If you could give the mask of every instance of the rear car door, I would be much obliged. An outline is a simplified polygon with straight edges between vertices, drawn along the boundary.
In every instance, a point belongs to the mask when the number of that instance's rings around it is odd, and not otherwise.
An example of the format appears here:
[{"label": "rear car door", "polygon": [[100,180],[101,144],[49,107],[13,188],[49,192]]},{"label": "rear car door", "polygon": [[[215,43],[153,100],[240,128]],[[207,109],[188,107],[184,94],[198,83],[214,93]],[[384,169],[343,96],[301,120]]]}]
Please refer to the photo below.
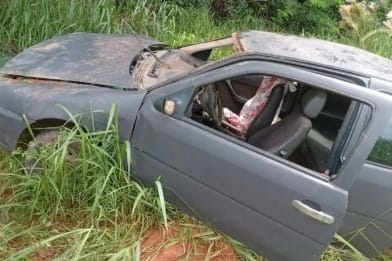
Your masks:
[{"label": "rear car door", "polygon": [[[347,188],[341,188],[356,179],[358,161],[365,161],[365,156],[357,155],[343,167],[340,174],[346,177],[338,181],[344,186],[337,185],[315,172],[265,152],[261,152],[242,142],[190,120],[187,114],[187,109],[196,87],[240,75],[257,73],[281,76],[290,79],[301,79],[307,83],[357,99],[367,101],[370,105],[386,101],[386,97],[366,88],[359,89],[356,85],[292,66],[261,61],[240,62],[205,72],[200,75],[193,75],[152,91],[148,94],[139,114],[132,140],[135,173],[144,183],[151,184],[159,178],[164,186],[167,199],[188,213],[208,223],[237,240],[241,241],[267,258],[278,260],[318,260],[340,226],[346,211],[348,200]],[[371,124],[365,131],[370,138],[358,143],[358,148],[369,151],[376,138],[371,138],[380,132]],[[170,116],[163,113],[162,104],[167,98],[176,102],[176,113]],[[386,120],[381,114],[375,114],[371,122],[380,124]],[[382,107],[381,111],[385,114],[386,110]]]},{"label": "rear car door", "polygon": [[[379,126],[382,130],[375,145],[369,155],[366,162],[361,166],[360,175],[349,191],[349,200],[348,209],[342,226],[339,232],[347,238],[351,243],[365,254],[370,257],[381,254],[385,248],[392,247],[392,145],[392,117],[389,112],[389,118],[384,126]],[[392,96],[391,87],[388,92],[383,87],[387,84],[376,80],[372,80],[372,87],[384,92],[388,95]],[[388,106],[384,102],[378,106]]]}]

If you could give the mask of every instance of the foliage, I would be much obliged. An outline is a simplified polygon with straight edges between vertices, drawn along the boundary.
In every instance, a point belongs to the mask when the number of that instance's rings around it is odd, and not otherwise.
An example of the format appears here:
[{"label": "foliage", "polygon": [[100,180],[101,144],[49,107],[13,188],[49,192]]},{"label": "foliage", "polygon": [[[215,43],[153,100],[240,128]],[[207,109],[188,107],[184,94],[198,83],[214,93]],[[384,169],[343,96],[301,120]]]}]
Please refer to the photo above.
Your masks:
[{"label": "foliage", "polygon": [[197,8],[204,7],[209,5],[211,1],[209,0],[158,0],[157,2],[161,1],[162,2],[168,2],[176,5],[181,7],[190,8]]},{"label": "foliage", "polygon": [[3,66],[10,57],[10,55],[7,55],[7,54],[0,51],[0,68]]},{"label": "foliage", "polygon": [[352,30],[356,32],[360,31],[360,26],[365,22],[372,13],[371,12],[372,10],[363,2],[353,2],[352,4],[342,5],[339,8],[339,12],[341,17],[341,21],[339,22],[339,26],[344,29]]},{"label": "foliage", "polygon": [[[339,41],[346,44],[355,45],[362,48],[389,58],[392,58],[392,32],[390,24],[391,20],[386,15],[392,8],[392,1],[388,0],[379,0],[375,1],[371,1],[364,3],[356,3],[345,6],[343,11],[341,25],[343,25],[345,30],[341,31],[341,37],[339,37]],[[357,10],[359,6],[362,10],[364,6],[366,9],[362,11]],[[366,16],[362,14],[366,12]]]},{"label": "foliage", "polygon": [[392,7],[392,1],[390,0],[378,0],[372,1],[366,0],[368,1],[364,1],[369,5],[374,6],[374,10],[376,11],[373,15],[377,17],[379,20],[383,20],[388,12],[390,12]]},{"label": "foliage", "polygon": [[275,25],[281,28],[287,28],[294,31],[299,32],[321,33],[326,32],[336,34],[338,31],[337,21],[339,17],[337,11],[337,7],[343,2],[340,0],[304,0],[300,1],[296,0],[282,0],[280,1],[269,1],[267,9],[271,16],[271,19]]},{"label": "foliage", "polygon": [[289,31],[304,32],[313,33],[321,31],[336,34],[338,31],[337,23],[339,16],[336,8],[344,1],[340,0],[284,0],[259,2],[250,0],[246,1],[236,0],[213,0],[213,12],[221,16],[225,16],[231,19],[238,17],[243,17],[251,15],[256,16],[265,21],[272,26],[280,28],[284,28]]},{"label": "foliage", "polygon": [[9,53],[16,53],[32,45],[55,36],[79,31],[102,33],[131,33],[136,32],[149,35],[162,41],[175,45],[180,45],[210,39],[224,37],[235,31],[251,28],[256,29],[263,29],[263,22],[252,17],[240,17],[235,20],[229,21],[222,25],[215,25],[212,21],[208,7],[192,8],[186,10],[168,1],[159,2],[144,0],[127,1],[120,7],[116,8],[111,0],[88,1],[66,0],[53,1],[49,0],[2,0],[0,4],[0,29],[1,49]]},{"label": "foliage", "polygon": [[380,138],[377,142],[374,148],[369,156],[368,160],[382,164],[384,164],[392,167],[392,141],[385,139]]}]

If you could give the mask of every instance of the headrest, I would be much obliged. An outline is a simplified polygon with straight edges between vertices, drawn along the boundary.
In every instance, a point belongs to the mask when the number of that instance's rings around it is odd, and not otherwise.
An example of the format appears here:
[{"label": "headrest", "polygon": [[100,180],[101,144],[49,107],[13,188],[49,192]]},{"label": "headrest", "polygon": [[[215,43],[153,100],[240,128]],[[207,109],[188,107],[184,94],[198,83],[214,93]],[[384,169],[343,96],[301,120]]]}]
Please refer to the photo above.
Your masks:
[{"label": "headrest", "polygon": [[306,117],[310,118],[314,118],[317,117],[322,110],[326,102],[327,96],[326,92],[322,90],[314,88],[312,88],[312,89],[306,92],[302,97],[302,105],[303,113]]}]

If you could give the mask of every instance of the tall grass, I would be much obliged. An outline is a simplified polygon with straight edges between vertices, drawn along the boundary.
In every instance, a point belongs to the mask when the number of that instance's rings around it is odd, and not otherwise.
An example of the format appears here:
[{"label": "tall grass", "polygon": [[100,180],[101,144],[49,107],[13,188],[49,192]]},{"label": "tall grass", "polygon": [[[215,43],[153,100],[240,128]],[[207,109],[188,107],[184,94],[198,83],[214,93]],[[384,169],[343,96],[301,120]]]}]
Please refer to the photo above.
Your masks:
[{"label": "tall grass", "polygon": [[[124,5],[118,6],[114,4],[115,0],[82,1],[76,0],[2,0],[0,4],[0,52],[14,54],[32,45],[55,36],[75,32],[118,33],[139,33],[148,35],[162,41],[176,46],[230,35],[234,31],[254,29],[260,29],[276,31],[285,31],[285,28],[277,28],[264,22],[261,18],[250,15],[230,19],[220,23],[214,22],[208,5],[202,5],[197,8],[182,8],[170,1],[158,1],[140,0],[124,1]],[[319,37],[354,45],[388,57],[392,56],[392,46],[391,35],[385,34],[379,34],[364,41],[359,41],[370,31],[378,28],[383,24],[379,17],[371,17],[362,23],[358,32],[346,32],[317,35]],[[302,34],[309,35],[305,29]],[[0,66],[2,59],[0,54]]]},{"label": "tall grass", "polygon": [[389,33],[377,33],[370,36],[368,34],[379,30],[383,27],[383,22],[385,19],[385,17],[372,16],[363,18],[359,24],[359,31],[349,31],[344,34],[338,39],[340,42],[362,48],[388,58],[392,58],[392,31],[389,31]]},{"label": "tall grass", "polygon": [[0,68],[3,66],[10,57],[10,55],[5,54],[7,53],[0,52]]},{"label": "tall grass", "polygon": [[263,24],[261,20],[251,17],[234,21],[229,21],[223,25],[215,25],[207,7],[202,7],[198,9],[184,9],[167,1],[154,6],[153,1],[143,0],[126,1],[121,7],[116,7],[113,0],[86,1],[72,0],[61,0],[57,1],[47,0],[3,0],[0,4],[0,30],[1,48],[6,51],[16,53],[34,44],[57,35],[80,31],[102,33],[129,33],[136,32],[149,35],[163,41],[176,45],[229,35],[234,31],[242,29],[262,28]]},{"label": "tall grass", "polygon": [[[174,4],[170,1],[164,1],[154,4],[154,1],[143,0],[123,1],[126,3],[120,7],[114,4],[115,0],[84,1],[74,0],[2,0],[0,4],[0,51],[15,54],[32,45],[55,36],[75,32],[118,33],[139,33],[151,36],[161,41],[174,45],[180,45],[227,36],[237,30],[262,29],[276,31],[281,31],[285,28],[277,28],[267,24],[262,19],[250,15],[231,19],[221,23],[214,22],[208,5],[203,5],[196,9],[192,8],[185,9]],[[378,17],[371,17],[362,22],[359,32],[346,32],[317,35],[319,37],[354,45],[388,57],[392,56],[392,43],[390,34],[378,34],[364,41],[360,41],[368,32],[380,28],[383,20]],[[308,35],[305,29],[302,34]]]},{"label": "tall grass", "polygon": [[[2,188],[1,208],[2,220],[0,227],[1,247],[0,258],[18,258],[25,257],[40,248],[46,247],[54,242],[69,240],[73,241],[70,249],[63,253],[67,257],[80,257],[89,253],[110,253],[124,244],[106,246],[108,242],[117,238],[124,241],[129,248],[135,248],[140,242],[142,233],[151,226],[167,222],[167,216],[162,214],[162,202],[153,188],[148,189],[143,187],[128,175],[123,167],[130,164],[129,160],[130,148],[129,144],[120,142],[115,123],[110,123],[108,130],[101,132],[95,132],[85,133],[78,125],[73,129],[65,129],[61,131],[55,145],[42,147],[39,151],[30,152],[29,156],[34,158],[40,171],[37,175],[36,168],[26,169],[23,165],[26,153],[17,151],[3,159],[3,168],[7,168],[9,173],[1,174]],[[31,243],[17,251],[12,247],[16,239]],[[72,156],[68,153],[72,144],[77,144],[79,148],[78,154]],[[24,227],[26,221],[33,222],[28,228]],[[54,226],[58,231],[54,232],[47,230]],[[74,227],[66,227],[70,223]]]},{"label": "tall grass", "polygon": [[[222,237],[212,230],[183,214],[165,202],[162,187],[158,180],[154,188],[145,188],[126,170],[131,164],[130,143],[120,142],[114,108],[106,131],[92,132],[87,133],[76,123],[73,129],[62,128],[57,138],[50,144],[27,152],[17,151],[1,160],[0,169],[7,169],[8,173],[0,173],[0,259],[29,259],[43,252],[53,250],[60,259],[74,260],[85,259],[137,260],[142,252],[142,241],[150,229],[167,228],[174,222],[181,225],[183,232],[174,240],[179,242],[192,239],[193,244],[202,244],[222,241]],[[35,160],[35,167],[25,168],[24,164],[26,157]],[[197,237],[188,231],[186,227],[196,227],[199,232]],[[257,258],[253,251],[243,250],[244,255]]]}]

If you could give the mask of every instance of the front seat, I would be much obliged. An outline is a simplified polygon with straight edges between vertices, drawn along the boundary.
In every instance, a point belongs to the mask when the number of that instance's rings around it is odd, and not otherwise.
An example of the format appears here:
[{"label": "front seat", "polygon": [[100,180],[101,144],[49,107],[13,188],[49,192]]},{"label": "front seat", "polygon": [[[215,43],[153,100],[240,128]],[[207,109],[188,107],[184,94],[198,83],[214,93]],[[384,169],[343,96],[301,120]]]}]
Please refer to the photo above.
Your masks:
[{"label": "front seat", "polygon": [[266,127],[271,125],[275,115],[284,96],[284,84],[279,84],[273,88],[266,104],[262,112],[257,115],[250,125],[246,134],[247,139],[248,138],[250,137],[258,131],[265,128]]},{"label": "front seat", "polygon": [[247,139],[249,143],[269,152],[282,157],[287,158],[292,154],[299,145],[303,143],[312,126],[312,123],[310,119],[317,117],[322,110],[326,102],[327,96],[326,92],[318,89],[312,88],[303,95],[298,106],[295,107],[292,112],[280,121],[275,124],[265,128],[256,132]]}]

